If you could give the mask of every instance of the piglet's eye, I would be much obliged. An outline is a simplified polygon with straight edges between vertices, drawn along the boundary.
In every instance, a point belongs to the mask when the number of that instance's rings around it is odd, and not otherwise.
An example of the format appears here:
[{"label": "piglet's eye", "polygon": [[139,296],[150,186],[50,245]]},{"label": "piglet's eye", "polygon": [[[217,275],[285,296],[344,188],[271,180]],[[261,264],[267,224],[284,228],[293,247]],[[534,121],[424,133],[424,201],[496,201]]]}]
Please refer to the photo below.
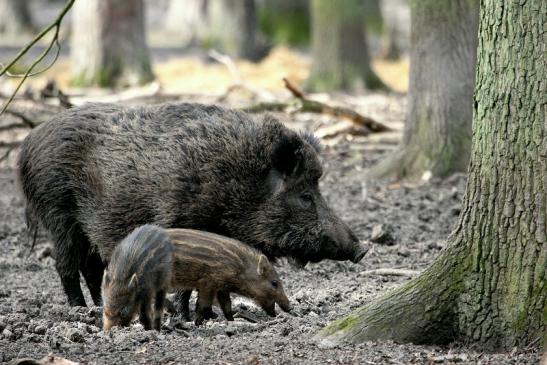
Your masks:
[{"label": "piglet's eye", "polygon": [[305,192],[307,193],[302,193],[300,196],[300,202],[303,207],[306,208],[310,207],[313,202],[313,198],[312,194]]}]

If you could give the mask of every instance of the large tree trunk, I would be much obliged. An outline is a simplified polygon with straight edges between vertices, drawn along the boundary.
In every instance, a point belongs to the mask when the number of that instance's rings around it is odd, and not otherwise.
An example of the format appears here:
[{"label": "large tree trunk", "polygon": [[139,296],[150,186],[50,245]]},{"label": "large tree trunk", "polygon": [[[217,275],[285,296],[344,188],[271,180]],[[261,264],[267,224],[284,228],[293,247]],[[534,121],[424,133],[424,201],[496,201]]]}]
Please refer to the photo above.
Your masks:
[{"label": "large tree trunk", "polygon": [[455,340],[479,342],[491,349],[509,349],[513,347],[545,342],[547,311],[547,287],[545,283],[547,267],[547,121],[545,111],[547,100],[544,54],[546,14],[546,3],[542,0],[506,3],[502,7],[497,0],[483,0],[482,4],[473,131],[473,146],[468,183],[459,224],[449,239],[449,245],[428,269],[418,277],[370,302],[347,317],[329,325],[320,335],[330,341],[348,340],[358,342],[374,339],[392,339],[399,342],[444,343]]},{"label": "large tree trunk", "polygon": [[0,0],[0,33],[7,35],[12,35],[24,32],[28,32],[33,30],[32,23],[28,6],[28,0]]},{"label": "large tree trunk", "polygon": [[257,60],[263,57],[267,52],[266,48],[259,42],[257,13],[254,0],[208,0],[208,42],[214,47],[218,47],[233,57],[244,58],[252,60]]},{"label": "large tree trunk", "polygon": [[365,31],[363,5],[360,0],[346,0],[342,2],[327,0],[311,0],[312,29],[312,54],[313,58],[310,76],[306,83],[306,88],[317,91],[327,91],[336,89],[351,90],[366,88],[371,89],[384,87],[384,85],[371,68],[369,54],[367,47]]},{"label": "large tree trunk", "polygon": [[101,86],[130,86],[150,82],[153,78],[145,36],[144,8],[142,0],[87,0],[75,2],[73,12],[73,25],[71,51],[74,84],[84,86],[96,85]]},{"label": "large tree trunk", "polygon": [[421,176],[425,171],[430,171],[435,176],[446,176],[452,173],[466,170],[468,164],[471,147],[471,129],[473,88],[475,73],[478,21],[479,15],[479,0],[443,0],[437,1],[411,0],[411,40],[410,63],[409,108],[402,143],[396,152],[371,170],[371,177],[381,177],[412,178]]}]

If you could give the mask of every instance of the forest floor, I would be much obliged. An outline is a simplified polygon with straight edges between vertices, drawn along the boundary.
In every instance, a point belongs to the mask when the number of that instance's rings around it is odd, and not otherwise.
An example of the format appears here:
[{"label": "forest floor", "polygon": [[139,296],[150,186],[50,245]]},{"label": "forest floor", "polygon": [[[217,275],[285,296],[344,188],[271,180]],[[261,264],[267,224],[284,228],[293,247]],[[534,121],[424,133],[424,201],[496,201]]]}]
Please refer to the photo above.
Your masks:
[{"label": "forest floor", "polygon": [[[384,244],[372,243],[372,249],[360,264],[328,261],[307,265],[303,270],[283,261],[279,263],[278,270],[294,309],[291,314],[281,313],[272,319],[246,300],[234,300],[234,310],[242,314],[233,322],[226,322],[221,314],[200,327],[167,314],[161,332],[146,331],[138,324],[106,334],[101,330],[101,307],[68,307],[54,265],[50,243],[42,233],[34,249],[28,244],[23,215],[24,204],[17,186],[13,163],[14,154],[0,169],[0,344],[0,363],[23,358],[39,359],[50,353],[72,361],[93,364],[172,364],[402,364],[421,363],[496,364],[538,364],[540,354],[535,350],[493,354],[455,342],[445,347],[398,344],[388,341],[372,341],[357,345],[343,344],[333,347],[323,347],[312,338],[326,324],[369,301],[376,295],[405,282],[409,277],[369,275],[365,271],[380,268],[422,270],[437,256],[458,219],[467,176],[460,174],[443,180],[431,179],[414,184],[394,182],[367,183],[364,178],[365,170],[396,147],[401,132],[396,132],[363,137],[344,136],[324,141],[325,147],[322,155],[326,173],[321,185],[323,193],[334,209],[363,241],[370,240],[373,228],[379,225],[391,236]],[[404,95],[368,94],[360,97],[346,97],[343,102],[397,129],[401,129],[405,106]],[[277,114],[290,127],[316,130],[333,121],[327,117],[307,114]],[[0,117],[0,125],[12,123],[11,116]],[[255,318],[255,323],[243,318]]]}]

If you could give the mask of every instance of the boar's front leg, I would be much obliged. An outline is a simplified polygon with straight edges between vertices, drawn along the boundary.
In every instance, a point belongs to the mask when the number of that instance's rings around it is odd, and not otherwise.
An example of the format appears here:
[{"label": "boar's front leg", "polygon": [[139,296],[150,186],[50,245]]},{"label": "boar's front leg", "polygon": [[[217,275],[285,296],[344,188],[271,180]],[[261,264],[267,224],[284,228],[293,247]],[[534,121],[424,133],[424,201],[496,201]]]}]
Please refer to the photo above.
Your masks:
[{"label": "boar's front leg", "polygon": [[159,290],[156,294],[154,306],[154,328],[159,331],[160,331],[164,307],[165,295],[165,291],[163,290]]},{"label": "boar's front leg", "polygon": [[229,292],[221,290],[217,292],[217,298],[222,311],[225,317],[228,321],[233,321],[234,319],[232,311],[232,307],[231,300]]},{"label": "boar's front leg", "polygon": [[151,300],[150,295],[146,295],[142,300],[140,306],[140,314],[139,319],[145,330],[149,330],[152,329],[151,326],[152,323],[151,318]]},{"label": "boar's front leg", "polygon": [[212,311],[212,305],[215,295],[215,290],[208,288],[203,288],[198,290],[198,296],[196,308],[196,315],[195,324],[199,326],[203,323],[204,319],[210,318],[210,314]]}]

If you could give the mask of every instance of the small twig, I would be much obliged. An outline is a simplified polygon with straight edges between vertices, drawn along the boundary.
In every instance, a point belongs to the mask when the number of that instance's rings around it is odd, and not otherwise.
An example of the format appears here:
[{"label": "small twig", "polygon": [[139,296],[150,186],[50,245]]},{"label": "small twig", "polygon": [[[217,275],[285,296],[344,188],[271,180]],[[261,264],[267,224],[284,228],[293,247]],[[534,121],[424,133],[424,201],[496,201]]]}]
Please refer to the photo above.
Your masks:
[{"label": "small twig", "polygon": [[243,312],[239,311],[234,315],[234,317],[239,318],[241,318],[251,323],[258,323],[258,320],[253,316],[251,316]]},{"label": "small twig", "polygon": [[21,142],[4,142],[0,141],[0,148],[7,148],[7,150],[0,158],[0,162],[1,162],[9,157],[9,156],[13,150],[20,146]]},{"label": "small twig", "polygon": [[232,58],[213,49],[208,52],[209,57],[220,63],[225,65],[230,73],[236,84],[241,84],[242,80],[241,75],[234,62]]},{"label": "small twig", "polygon": [[59,37],[60,26],[64,17],[75,1],[76,0],[69,0],[55,20],[41,32],[10,61],[7,66],[3,66],[0,72],[0,76],[2,76],[9,73],[9,69],[24,55],[29,51],[31,47],[47,34],[50,30],[55,29],[54,35],[48,46],[46,48],[31,65],[23,75],[18,75],[21,79],[21,80],[9,98],[0,111],[0,115],[3,114],[18,92],[23,84],[29,76],[36,75],[37,73],[32,73],[35,67],[47,56],[54,45],[58,48],[57,52],[52,62],[38,73],[45,71],[50,68],[57,59],[60,50]]},{"label": "small twig", "polygon": [[21,113],[10,109],[8,109],[4,111],[6,114],[10,114],[19,118],[20,118],[23,123],[24,124],[28,127],[32,128],[36,127],[38,123],[35,122],[30,119]]},{"label": "small twig", "polygon": [[405,276],[412,277],[418,275],[421,271],[405,269],[383,268],[378,268],[380,269],[375,269],[371,270],[363,271],[358,274],[361,276],[381,275],[392,276]]},{"label": "small twig", "polygon": [[15,148],[20,146],[21,142],[22,141],[6,142],[0,141],[0,148]]},{"label": "small twig", "polygon": [[282,79],[284,83],[286,88],[292,93],[294,97],[301,99],[305,99],[305,95],[304,94],[298,87],[293,84],[286,78],[286,77]]}]

